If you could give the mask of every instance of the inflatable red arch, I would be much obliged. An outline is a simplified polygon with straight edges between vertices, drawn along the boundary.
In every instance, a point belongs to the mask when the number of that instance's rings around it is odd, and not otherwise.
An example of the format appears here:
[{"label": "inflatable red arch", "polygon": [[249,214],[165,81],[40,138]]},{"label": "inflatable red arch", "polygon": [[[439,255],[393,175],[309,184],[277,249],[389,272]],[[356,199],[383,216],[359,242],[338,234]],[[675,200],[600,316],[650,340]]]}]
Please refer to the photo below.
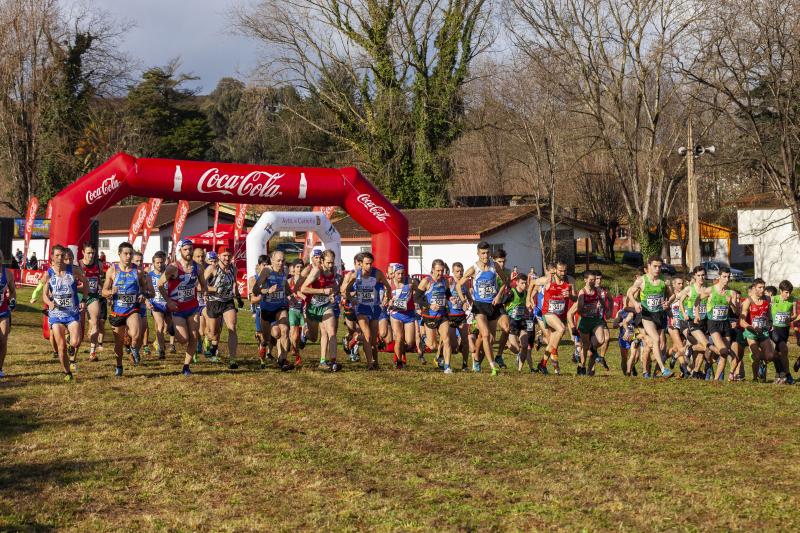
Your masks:
[{"label": "inflatable red arch", "polygon": [[77,248],[88,239],[91,219],[129,195],[179,200],[219,201],[232,203],[296,205],[306,206],[333,205],[342,207],[363,227],[372,234],[372,247],[377,268],[385,268],[391,262],[407,264],[408,223],[403,214],[354,168],[315,168],[259,165],[139,158],[119,153],[63,190],[53,198],[50,235],[51,243]]}]

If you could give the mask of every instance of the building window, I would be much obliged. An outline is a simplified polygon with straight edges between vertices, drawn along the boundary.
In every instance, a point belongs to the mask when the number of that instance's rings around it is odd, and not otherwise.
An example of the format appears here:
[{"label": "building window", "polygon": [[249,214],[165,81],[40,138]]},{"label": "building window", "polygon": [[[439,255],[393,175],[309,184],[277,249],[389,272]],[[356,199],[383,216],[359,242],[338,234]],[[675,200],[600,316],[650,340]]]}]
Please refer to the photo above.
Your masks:
[{"label": "building window", "polygon": [[627,227],[618,227],[617,232],[617,238],[622,239],[627,239],[629,235],[629,232]]},{"label": "building window", "polygon": [[754,256],[754,245],[743,245],[743,254],[746,256]]},{"label": "building window", "polygon": [[492,243],[489,248],[490,256],[493,256],[498,250],[503,249],[504,249],[504,243]]},{"label": "building window", "polygon": [[408,250],[408,254],[410,258],[421,258],[422,256],[422,246],[420,245],[409,245]]},{"label": "building window", "polygon": [[361,246],[359,249],[360,253],[371,253],[371,245],[369,246]]},{"label": "building window", "polygon": [[98,242],[98,249],[103,250],[108,250],[110,247],[110,243],[108,238],[100,238]]},{"label": "building window", "polygon": [[706,257],[715,257],[715,245],[714,241],[701,241],[700,246],[701,244],[701,256]]}]

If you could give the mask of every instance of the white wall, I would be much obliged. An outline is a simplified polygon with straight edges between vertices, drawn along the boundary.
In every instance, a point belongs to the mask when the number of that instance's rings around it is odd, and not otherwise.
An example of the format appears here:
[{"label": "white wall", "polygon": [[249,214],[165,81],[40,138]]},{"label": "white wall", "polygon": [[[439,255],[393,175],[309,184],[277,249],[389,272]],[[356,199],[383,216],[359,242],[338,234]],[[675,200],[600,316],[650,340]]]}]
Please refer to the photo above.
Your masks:
[{"label": "white wall", "polygon": [[[541,274],[542,252],[539,237],[540,227],[536,218],[532,216],[486,237],[486,241],[492,244],[502,244],[507,254],[506,266],[510,270],[517,265],[519,273],[527,273],[532,266],[537,274]],[[476,252],[473,244],[471,260],[476,259]],[[575,237],[579,238],[578,230],[575,230]]]},{"label": "white wall", "polygon": [[769,284],[777,285],[782,279],[787,279],[796,286],[800,284],[800,261],[797,260],[800,255],[800,240],[793,226],[792,220],[788,209],[747,209],[738,211],[739,244],[752,244],[754,248],[754,271],[755,277],[761,277]]}]

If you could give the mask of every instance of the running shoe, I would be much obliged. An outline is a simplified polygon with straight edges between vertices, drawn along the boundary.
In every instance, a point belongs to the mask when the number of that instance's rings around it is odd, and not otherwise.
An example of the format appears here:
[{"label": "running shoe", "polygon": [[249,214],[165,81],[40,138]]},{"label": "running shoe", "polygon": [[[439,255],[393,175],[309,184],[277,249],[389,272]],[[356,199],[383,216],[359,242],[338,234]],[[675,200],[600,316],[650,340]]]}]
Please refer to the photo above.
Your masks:
[{"label": "running shoe", "polygon": [[714,379],[713,365],[707,365],[706,367],[704,379],[707,381],[710,381]]},{"label": "running shoe", "polygon": [[64,378],[63,378],[65,382],[72,382],[74,379],[73,375],[70,373],[66,374],[65,374]]},{"label": "running shoe", "polygon": [[149,346],[148,345],[144,345],[142,349],[142,353],[145,355],[151,355],[151,351]]},{"label": "running shoe", "polygon": [[350,358],[351,362],[357,362],[360,360],[358,350],[358,344],[354,344],[352,348],[351,347]]},{"label": "running shoe", "polygon": [[665,368],[661,374],[661,378],[668,379],[675,376],[674,372],[671,369]]},{"label": "running shoe", "polygon": [[507,367],[502,355],[498,355],[495,359],[496,364],[502,369],[506,369]]},{"label": "running shoe", "polygon": [[444,369],[444,357],[440,355],[440,356],[437,357],[436,362],[439,369]]},{"label": "running shoe", "polygon": [[5,378],[6,376],[6,375],[2,370],[1,368],[0,371],[0,378]]},{"label": "running shoe", "polygon": [[677,362],[677,359],[673,353],[670,358],[669,363],[670,370],[671,369],[675,369],[674,368]]},{"label": "running shoe", "polygon": [[341,369],[342,368],[340,364],[339,363],[334,361],[330,366],[330,371],[333,372],[339,372]]},{"label": "running shoe", "polygon": [[419,362],[423,365],[426,365],[427,363],[424,354],[419,354],[418,357]]},{"label": "running shoe", "polygon": [[758,373],[757,378],[763,382],[766,382],[767,365],[762,361],[759,366]]},{"label": "running shoe", "polygon": [[472,371],[476,373],[480,373],[481,371],[481,363],[477,361],[473,361],[472,366]]},{"label": "running shoe", "polygon": [[595,371],[594,367],[592,368],[587,370],[586,375],[591,377],[595,375]]},{"label": "running shoe", "polygon": [[462,364],[462,371],[465,372],[469,370],[469,366],[467,361],[463,361]]},{"label": "running shoe", "polygon": [[451,367],[450,366],[446,366],[448,367],[445,367],[443,373],[446,374],[453,374],[453,371]]},{"label": "running shoe", "polygon": [[576,370],[576,374],[577,376],[586,375],[586,371],[585,367],[578,366]]},{"label": "running shoe", "polygon": [[573,353],[573,362],[577,364],[580,360],[580,348],[577,346],[576,346]]},{"label": "running shoe", "polygon": [[299,341],[299,347],[301,350],[304,349],[307,343],[307,339],[306,339],[305,335],[301,335],[301,337]]},{"label": "running shoe", "polygon": [[496,366],[492,368],[491,375],[493,376],[497,376],[499,373],[499,368]]},{"label": "running shoe", "polygon": [[221,360],[218,355],[214,355],[208,360],[212,363],[216,364],[221,362]]},{"label": "running shoe", "polygon": [[158,352],[158,359],[161,360],[165,360],[166,358],[165,351],[162,349],[161,348]]},{"label": "running shoe", "polygon": [[598,364],[598,363],[603,366],[603,368],[607,371],[611,370],[610,369],[606,360],[605,357],[600,356],[598,355],[595,360],[596,364]]},{"label": "running shoe", "polygon": [[118,366],[116,367],[115,368],[115,376],[119,377],[123,376],[123,367],[119,366]]},{"label": "running shoe", "polygon": [[631,372],[632,376],[637,377],[638,375],[638,371],[635,365],[634,365]]},{"label": "running shoe", "polygon": [[285,360],[281,363],[279,361],[280,369],[283,372],[287,372],[292,370],[295,368],[293,364]]},{"label": "running shoe", "polygon": [[560,366],[558,361],[553,361],[553,371],[555,375],[560,375]]},{"label": "running shoe", "polygon": [[233,370],[238,369],[239,365],[238,364],[235,360],[230,360],[228,365],[229,369]]},{"label": "running shoe", "polygon": [[68,350],[68,355],[71,359],[72,358],[75,356],[75,349],[72,345],[68,345],[67,352]]},{"label": "running shoe", "polygon": [[98,362],[99,360],[98,355],[97,357],[96,351],[91,351],[88,360],[90,362]]},{"label": "running shoe", "polygon": [[331,364],[326,360],[324,360],[319,362],[318,369],[321,370],[327,371],[331,370]]},{"label": "running shoe", "polygon": [[777,375],[774,381],[774,384],[778,384],[778,385],[787,383],[786,378],[783,376]]},{"label": "running shoe", "polygon": [[182,375],[187,377],[192,375],[192,373],[188,365],[184,365],[183,369],[182,370]]},{"label": "running shoe", "polygon": [[302,359],[300,355],[299,354],[295,356],[294,366],[297,367],[303,366],[302,365]]},{"label": "running shoe", "polygon": [[168,349],[169,353],[174,354],[178,353],[177,352],[175,344],[169,344]]},{"label": "running shoe", "polygon": [[134,366],[138,366],[140,362],[140,355],[137,350],[133,350],[132,353],[133,364]]},{"label": "running shoe", "polygon": [[267,363],[266,364],[266,359],[260,357],[259,360],[260,368],[262,369],[266,369]]},{"label": "running shoe", "polygon": [[791,374],[787,372],[785,379],[786,380],[786,384],[791,385],[792,385],[796,382],[795,381]]},{"label": "running shoe", "polygon": [[643,378],[646,379],[650,379],[651,377],[650,373],[646,372],[643,373]]}]

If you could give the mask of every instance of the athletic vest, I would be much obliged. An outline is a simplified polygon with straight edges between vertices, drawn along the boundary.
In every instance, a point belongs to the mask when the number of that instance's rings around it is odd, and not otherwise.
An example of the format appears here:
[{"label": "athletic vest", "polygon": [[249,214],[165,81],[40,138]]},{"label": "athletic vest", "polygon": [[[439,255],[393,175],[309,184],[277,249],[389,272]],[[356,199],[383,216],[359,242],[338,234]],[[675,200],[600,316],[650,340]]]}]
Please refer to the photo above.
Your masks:
[{"label": "athletic vest", "polygon": [[760,304],[756,304],[751,298],[748,310],[747,322],[756,328],[766,329],[768,327],[770,308],[770,302],[768,298],[764,298]]},{"label": "athletic vest", "polygon": [[729,310],[729,304],[727,298],[730,294],[730,290],[726,290],[722,295],[718,293],[716,285],[711,287],[711,293],[708,299],[708,310],[710,313],[709,319],[713,321],[724,321],[728,320]]},{"label": "athletic vest", "polygon": [[497,275],[494,262],[490,261],[487,270],[483,271],[478,263],[474,266],[476,274],[473,285],[473,300],[482,303],[492,303],[498,291]]},{"label": "athletic vest", "polygon": [[655,283],[651,282],[648,276],[643,276],[643,286],[640,292],[640,302],[646,310],[652,313],[663,311],[663,306],[666,290],[666,285],[663,279],[659,277]]},{"label": "athletic vest", "polygon": [[788,327],[792,316],[795,300],[792,296],[787,300],[782,299],[781,296],[777,295],[772,299],[770,309],[773,327]]},{"label": "athletic vest", "polygon": [[163,273],[159,273],[154,270],[148,271],[148,277],[153,288],[154,293],[154,297],[150,299],[151,303],[157,304],[161,306],[165,305],[166,301],[162,295],[158,288],[158,283]]},{"label": "athletic vest", "polygon": [[262,310],[274,311],[288,307],[287,295],[285,294],[286,278],[286,274],[276,272],[270,269],[269,273],[262,289],[269,289],[274,286],[278,287],[273,293],[262,293],[261,297],[260,306]]},{"label": "athletic vest", "polygon": [[197,297],[198,283],[198,273],[199,269],[198,264],[192,261],[192,266],[190,271],[185,271],[181,263],[177,262],[175,264],[178,274],[177,278],[169,281],[170,291],[169,289],[170,298],[174,300],[177,305],[177,312],[182,312],[189,311],[199,306]]},{"label": "athletic vest", "polygon": [[73,276],[73,265],[65,265],[63,274],[59,277],[52,267],[48,268],[50,290],[52,299],[55,305],[55,309],[49,311],[49,316],[55,318],[64,318],[71,317],[79,313],[77,282]]},{"label": "athletic vest", "polygon": [[452,317],[460,316],[464,316],[465,312],[463,306],[464,303],[459,296],[457,287],[457,283],[453,278],[450,283],[450,297],[448,300],[448,315]]},{"label": "athletic vest", "polygon": [[552,314],[561,317],[565,316],[567,312],[567,305],[570,295],[570,284],[566,279],[559,283],[555,283],[552,281],[545,287],[542,305],[542,314]]},{"label": "athletic vest", "polygon": [[138,277],[138,271],[135,265],[131,265],[131,270],[127,272],[122,271],[118,265],[115,265],[114,285],[116,288],[116,293],[112,295],[112,314],[119,316],[124,316],[139,311],[139,307],[138,298],[140,293],[140,289]]},{"label": "athletic vest", "polygon": [[2,269],[2,273],[0,273],[0,314],[5,313],[9,311],[9,298],[7,293],[8,283],[7,271],[5,266],[1,266],[0,269]]},{"label": "athletic vest", "polygon": [[510,290],[511,299],[506,305],[506,309],[511,320],[523,320],[527,318],[528,312],[527,314],[526,300],[527,290],[520,292],[515,287]]},{"label": "athletic vest", "polygon": [[589,318],[599,318],[601,314],[600,310],[601,300],[599,292],[595,289],[593,293],[583,292],[583,296],[584,304],[583,309],[578,309],[582,317]]},{"label": "athletic vest", "polygon": [[[324,271],[320,270],[318,277],[311,283],[311,287],[315,289],[324,289],[329,288],[334,289],[336,285],[336,275],[334,271],[326,273]],[[317,307],[321,307],[331,303],[331,296],[323,294],[314,294],[308,296],[307,301],[310,305]]]},{"label": "athletic vest", "polygon": [[398,286],[392,286],[392,301],[391,308],[393,311],[397,311],[405,313],[408,312],[413,312],[415,308],[410,286],[408,283]]},{"label": "athletic vest", "polygon": [[234,294],[234,290],[235,278],[232,265],[225,269],[218,265],[214,273],[209,282],[210,286],[215,288],[216,292],[208,294],[208,301],[229,302],[233,300]]},{"label": "athletic vest", "polygon": [[429,308],[422,313],[422,316],[429,318],[438,318],[446,315],[447,307],[447,300],[448,286],[447,282],[443,277],[437,281],[429,280],[429,286],[425,293],[425,298],[429,306],[435,304],[439,306],[438,310],[434,311]]},{"label": "athletic vest", "polygon": [[[688,297],[684,301],[685,309],[688,316],[691,320],[695,318],[694,313],[695,302],[698,300],[699,293],[693,283],[690,287],[690,292]],[[698,318],[701,320],[707,318],[707,300],[704,299],[697,303],[698,311]]]},{"label": "athletic vest", "polygon": [[102,284],[101,279],[104,273],[100,265],[99,261],[95,260],[92,265],[86,265],[82,263],[81,264],[82,269],[87,280],[89,295],[98,296]]},{"label": "athletic vest", "polygon": [[378,292],[378,284],[374,268],[371,270],[369,275],[363,275],[363,269],[359,268],[356,272],[356,279],[354,284],[354,288],[356,292],[356,300],[358,305],[374,307],[378,307],[380,303]]}]

